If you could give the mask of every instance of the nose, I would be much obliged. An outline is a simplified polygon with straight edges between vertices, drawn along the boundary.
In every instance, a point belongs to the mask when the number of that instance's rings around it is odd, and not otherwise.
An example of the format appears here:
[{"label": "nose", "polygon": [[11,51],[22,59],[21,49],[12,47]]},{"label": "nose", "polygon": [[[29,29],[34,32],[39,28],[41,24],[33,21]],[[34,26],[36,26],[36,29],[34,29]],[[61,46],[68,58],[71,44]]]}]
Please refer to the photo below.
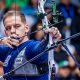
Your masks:
[{"label": "nose", "polygon": [[12,25],[11,29],[11,33],[15,33],[16,30]]}]

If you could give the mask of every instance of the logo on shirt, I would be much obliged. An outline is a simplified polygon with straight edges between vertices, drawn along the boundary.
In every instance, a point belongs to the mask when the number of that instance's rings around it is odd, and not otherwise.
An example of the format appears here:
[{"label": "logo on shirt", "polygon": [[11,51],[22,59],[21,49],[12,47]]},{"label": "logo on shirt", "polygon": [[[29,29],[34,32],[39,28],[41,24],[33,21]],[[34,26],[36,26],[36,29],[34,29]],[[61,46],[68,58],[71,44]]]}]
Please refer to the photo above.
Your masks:
[{"label": "logo on shirt", "polygon": [[24,58],[16,58],[15,63],[17,64],[21,64],[22,63],[22,59]]},{"label": "logo on shirt", "polygon": [[8,63],[11,57],[11,55],[8,55],[8,56],[5,61],[3,66],[7,67],[8,65]]}]

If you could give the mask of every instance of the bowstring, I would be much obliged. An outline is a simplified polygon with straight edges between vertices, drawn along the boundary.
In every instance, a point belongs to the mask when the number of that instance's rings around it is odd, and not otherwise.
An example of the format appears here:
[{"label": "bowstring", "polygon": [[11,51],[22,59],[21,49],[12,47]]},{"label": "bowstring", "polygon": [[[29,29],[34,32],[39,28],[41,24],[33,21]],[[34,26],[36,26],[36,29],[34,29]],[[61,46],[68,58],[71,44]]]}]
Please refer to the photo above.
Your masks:
[{"label": "bowstring", "polygon": [[[17,4],[16,0],[15,1],[15,25],[16,23],[16,9],[17,11],[16,7],[16,3]],[[19,54],[19,50],[17,46],[17,51]],[[26,75],[25,73],[25,78],[27,80]],[[24,74],[25,72],[25,70],[23,70]]]},{"label": "bowstring", "polygon": [[[16,23],[16,4],[17,4],[16,0],[15,1],[15,25]],[[19,55],[19,50],[17,46],[17,51]],[[23,74],[25,75],[25,79],[27,80],[26,75],[27,74]],[[26,73],[24,69],[23,67],[23,72]],[[16,58],[17,58],[17,57],[16,56]]]}]

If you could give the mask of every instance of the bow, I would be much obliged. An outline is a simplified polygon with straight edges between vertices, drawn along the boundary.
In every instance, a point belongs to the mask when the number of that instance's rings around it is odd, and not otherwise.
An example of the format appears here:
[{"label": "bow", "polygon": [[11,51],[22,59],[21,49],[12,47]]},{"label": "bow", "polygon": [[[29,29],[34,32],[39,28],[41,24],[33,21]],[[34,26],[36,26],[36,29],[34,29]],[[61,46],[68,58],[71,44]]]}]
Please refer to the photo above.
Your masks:
[{"label": "bow", "polygon": [[[49,72],[48,80],[51,80],[51,76],[53,64],[55,67],[55,63],[53,57],[53,53],[54,55],[53,50],[50,50],[48,54],[48,60]],[[44,6],[46,2],[46,0],[39,0],[38,3],[38,9],[39,13],[44,15],[44,14],[47,14],[46,13],[44,9]],[[47,28],[49,32],[48,20],[46,15],[45,16],[43,17],[42,22],[43,27]],[[52,45],[53,41],[51,35],[49,33],[49,42],[48,47],[50,47]]]}]

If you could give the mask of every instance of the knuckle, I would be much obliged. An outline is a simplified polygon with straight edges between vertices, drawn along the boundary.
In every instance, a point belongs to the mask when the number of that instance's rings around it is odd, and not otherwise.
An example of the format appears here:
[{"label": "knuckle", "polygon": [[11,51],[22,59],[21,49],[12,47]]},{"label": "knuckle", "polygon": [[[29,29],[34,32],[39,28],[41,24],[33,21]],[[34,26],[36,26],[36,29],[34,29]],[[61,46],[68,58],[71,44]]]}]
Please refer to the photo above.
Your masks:
[{"label": "knuckle", "polygon": [[55,26],[55,30],[59,30],[56,28]]}]

